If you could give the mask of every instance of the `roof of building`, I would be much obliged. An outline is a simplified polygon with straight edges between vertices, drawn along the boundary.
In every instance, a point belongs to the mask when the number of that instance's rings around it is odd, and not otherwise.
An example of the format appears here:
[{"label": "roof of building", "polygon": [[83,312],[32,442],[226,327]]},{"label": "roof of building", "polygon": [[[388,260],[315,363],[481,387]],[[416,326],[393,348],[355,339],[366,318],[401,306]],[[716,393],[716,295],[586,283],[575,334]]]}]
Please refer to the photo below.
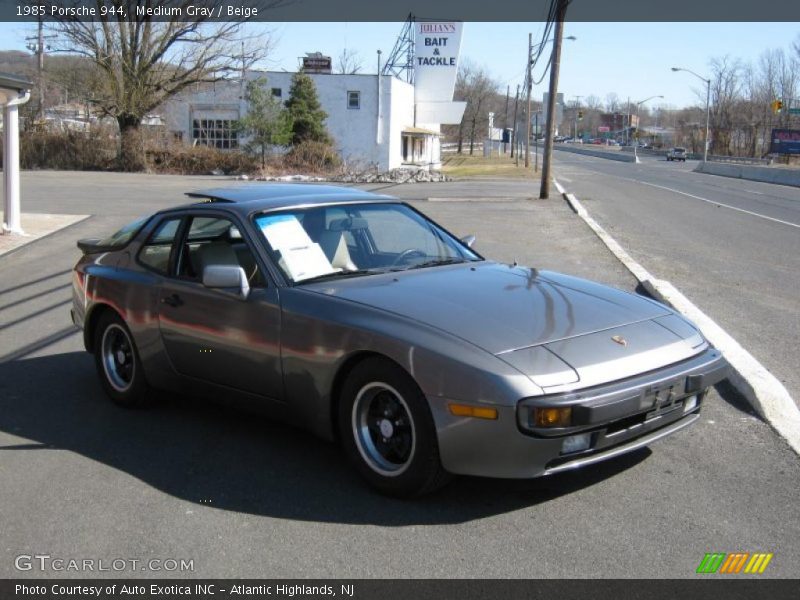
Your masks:
[{"label": "roof of building", "polygon": [[350,202],[397,201],[397,198],[348,187],[307,183],[256,183],[188,192],[186,195],[192,198],[200,198],[209,200],[204,204],[212,206],[217,203],[222,203],[228,207],[240,209],[245,212],[283,208],[304,205],[317,205]]},{"label": "roof of building", "polygon": [[402,133],[411,134],[428,135],[439,136],[443,135],[439,132],[434,130],[417,127],[405,127],[402,131]]},{"label": "roof of building", "polygon": [[2,72],[0,72],[0,88],[9,89],[19,91],[30,90],[34,83],[19,75]]}]

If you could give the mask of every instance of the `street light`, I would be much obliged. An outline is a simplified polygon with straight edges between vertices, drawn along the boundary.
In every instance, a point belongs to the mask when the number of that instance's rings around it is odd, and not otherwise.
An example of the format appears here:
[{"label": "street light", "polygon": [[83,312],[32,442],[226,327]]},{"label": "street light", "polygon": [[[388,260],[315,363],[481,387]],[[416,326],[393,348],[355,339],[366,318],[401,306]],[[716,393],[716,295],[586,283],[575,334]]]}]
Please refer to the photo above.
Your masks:
[{"label": "street light", "polygon": [[[550,38],[542,42],[531,48],[531,55],[533,50],[537,50],[542,46],[547,43],[552,42],[554,38]],[[567,40],[574,41],[578,39],[574,36],[568,36],[562,39]],[[529,56],[529,60],[530,60],[532,64],[532,57]]]},{"label": "street light", "polygon": [[683,71],[690,73],[706,83],[707,87],[706,110],[706,125],[704,149],[703,162],[707,162],[707,158],[709,145],[709,131],[710,109],[710,85],[711,81],[686,68],[673,67],[670,69],[674,72]]},{"label": "street light", "polygon": [[634,145],[634,153],[635,163],[639,163],[638,156],[638,143],[640,126],[639,111],[640,106],[650,100],[657,98],[663,99],[665,97],[662,95],[654,95],[636,103],[637,129],[637,140]]}]

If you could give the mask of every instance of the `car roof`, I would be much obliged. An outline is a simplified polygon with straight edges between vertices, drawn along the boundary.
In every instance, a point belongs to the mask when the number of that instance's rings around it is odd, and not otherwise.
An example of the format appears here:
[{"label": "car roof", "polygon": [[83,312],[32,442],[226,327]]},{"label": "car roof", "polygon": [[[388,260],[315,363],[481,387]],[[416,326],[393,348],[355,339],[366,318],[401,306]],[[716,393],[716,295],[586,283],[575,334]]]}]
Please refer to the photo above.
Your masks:
[{"label": "car roof", "polygon": [[306,183],[255,183],[187,192],[186,196],[202,200],[179,208],[197,208],[201,207],[218,208],[223,204],[226,209],[247,214],[264,210],[271,210],[301,206],[361,202],[400,202],[396,198],[349,187]]}]

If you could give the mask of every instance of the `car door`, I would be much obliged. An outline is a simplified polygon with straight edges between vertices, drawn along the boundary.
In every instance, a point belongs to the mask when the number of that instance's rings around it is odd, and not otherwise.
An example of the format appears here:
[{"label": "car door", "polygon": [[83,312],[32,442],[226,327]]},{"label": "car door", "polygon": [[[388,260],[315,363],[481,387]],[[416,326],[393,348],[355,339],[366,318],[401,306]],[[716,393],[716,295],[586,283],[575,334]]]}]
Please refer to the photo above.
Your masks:
[{"label": "car door", "polygon": [[[280,361],[280,310],[278,290],[269,280],[249,241],[242,234],[239,226],[229,215],[204,213],[189,214],[184,221],[171,266],[171,276],[164,279],[159,291],[159,324],[162,340],[172,366],[181,375],[282,401],[282,377]],[[249,296],[243,298],[229,291],[207,288],[202,283],[202,268],[220,264],[236,264],[244,268],[250,287]]]}]

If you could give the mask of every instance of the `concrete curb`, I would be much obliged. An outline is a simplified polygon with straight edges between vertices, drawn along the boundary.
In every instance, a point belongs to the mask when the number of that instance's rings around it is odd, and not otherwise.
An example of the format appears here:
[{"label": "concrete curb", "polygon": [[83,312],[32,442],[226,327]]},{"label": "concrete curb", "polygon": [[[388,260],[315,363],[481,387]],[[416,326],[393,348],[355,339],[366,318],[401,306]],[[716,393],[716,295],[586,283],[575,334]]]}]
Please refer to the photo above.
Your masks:
[{"label": "concrete curb", "polygon": [[744,397],[754,409],[778,434],[782,436],[796,453],[800,454],[800,411],[784,385],[722,328],[690,301],[668,281],[655,278],[628,254],[589,214],[577,198],[566,190],[554,179],[555,186],[576,214],[582,218],[612,252],[654,298],[670,306],[694,322],[713,345],[721,351],[731,365],[732,370],[729,381]]}]

